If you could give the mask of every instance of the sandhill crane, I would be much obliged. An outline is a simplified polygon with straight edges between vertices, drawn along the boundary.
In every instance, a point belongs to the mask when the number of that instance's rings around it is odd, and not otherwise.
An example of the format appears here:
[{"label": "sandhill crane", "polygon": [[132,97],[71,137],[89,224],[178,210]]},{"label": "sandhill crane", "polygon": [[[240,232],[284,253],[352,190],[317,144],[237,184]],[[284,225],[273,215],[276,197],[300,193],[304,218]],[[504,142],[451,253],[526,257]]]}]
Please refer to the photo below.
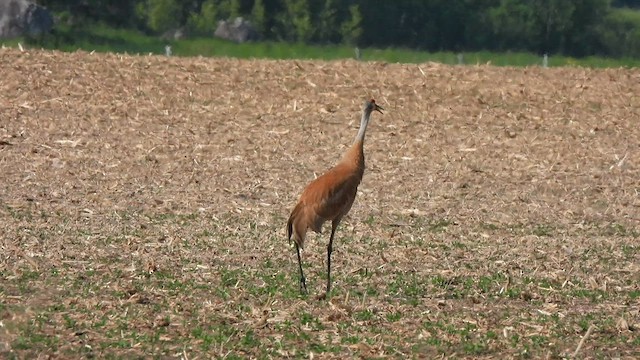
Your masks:
[{"label": "sandhill crane", "polygon": [[324,222],[330,220],[332,224],[330,238],[327,247],[327,284],[325,297],[329,294],[331,287],[331,254],[335,231],[343,217],[349,212],[356,197],[357,188],[361,181],[365,170],[365,162],[363,150],[363,145],[365,134],[372,112],[377,111],[381,113],[384,109],[376,104],[374,99],[366,101],[362,110],[361,124],[353,145],[345,152],[340,162],[325,173],[308,184],[302,193],[298,202],[292,211],[287,224],[287,235],[290,242],[293,235],[299,267],[301,293],[307,293],[306,281],[302,267],[300,248],[304,247],[305,238],[308,229],[321,233]]}]

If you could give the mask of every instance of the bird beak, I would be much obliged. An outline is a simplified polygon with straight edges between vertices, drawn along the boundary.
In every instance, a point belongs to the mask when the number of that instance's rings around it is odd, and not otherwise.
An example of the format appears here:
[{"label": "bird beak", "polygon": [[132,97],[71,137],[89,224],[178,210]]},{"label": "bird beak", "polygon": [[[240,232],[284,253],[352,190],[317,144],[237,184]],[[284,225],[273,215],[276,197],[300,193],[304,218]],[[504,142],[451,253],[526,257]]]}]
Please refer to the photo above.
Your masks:
[{"label": "bird beak", "polygon": [[380,112],[382,114],[384,113],[381,111],[385,109],[383,108],[382,107],[377,105],[376,103],[375,105],[375,109],[373,110]]}]

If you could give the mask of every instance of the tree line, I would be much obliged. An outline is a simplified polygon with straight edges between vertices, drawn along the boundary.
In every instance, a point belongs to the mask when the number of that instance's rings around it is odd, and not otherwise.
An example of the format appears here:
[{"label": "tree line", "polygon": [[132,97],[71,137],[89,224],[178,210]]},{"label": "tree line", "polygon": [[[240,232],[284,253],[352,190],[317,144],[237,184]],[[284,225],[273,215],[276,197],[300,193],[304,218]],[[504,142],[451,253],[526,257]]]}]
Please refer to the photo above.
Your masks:
[{"label": "tree line", "polygon": [[57,15],[59,22],[71,26],[84,26],[93,22],[99,22],[116,27],[134,28],[150,34],[160,34],[170,29],[185,28],[189,34],[196,36],[211,36],[220,20],[241,16],[250,20],[263,40],[329,44],[350,44],[365,47],[402,47],[432,51],[524,51],[575,56],[599,55],[621,57],[640,57],[640,4],[640,0],[341,0],[67,0],[41,0],[40,4],[49,8]]}]

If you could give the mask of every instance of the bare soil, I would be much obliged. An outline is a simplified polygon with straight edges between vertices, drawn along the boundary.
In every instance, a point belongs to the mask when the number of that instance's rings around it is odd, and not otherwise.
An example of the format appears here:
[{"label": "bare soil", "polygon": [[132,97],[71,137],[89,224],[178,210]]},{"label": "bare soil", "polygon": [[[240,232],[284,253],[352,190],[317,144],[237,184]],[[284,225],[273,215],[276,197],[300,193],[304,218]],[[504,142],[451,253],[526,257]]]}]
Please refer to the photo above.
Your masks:
[{"label": "bare soil", "polygon": [[[563,358],[577,352],[580,358],[640,357],[640,73],[637,69],[525,68],[370,63],[351,61],[282,61],[193,58],[2,49],[0,58],[0,355],[21,358],[127,357],[328,358]],[[311,296],[299,296],[295,252],[285,238],[286,218],[304,185],[335,163],[356,135],[362,102],[372,96],[387,111],[373,115],[365,145],[367,169],[354,206],[337,233],[334,255],[334,292],[328,301],[313,298],[324,290],[326,233],[309,237],[303,256]],[[589,336],[578,346],[590,326]]]}]

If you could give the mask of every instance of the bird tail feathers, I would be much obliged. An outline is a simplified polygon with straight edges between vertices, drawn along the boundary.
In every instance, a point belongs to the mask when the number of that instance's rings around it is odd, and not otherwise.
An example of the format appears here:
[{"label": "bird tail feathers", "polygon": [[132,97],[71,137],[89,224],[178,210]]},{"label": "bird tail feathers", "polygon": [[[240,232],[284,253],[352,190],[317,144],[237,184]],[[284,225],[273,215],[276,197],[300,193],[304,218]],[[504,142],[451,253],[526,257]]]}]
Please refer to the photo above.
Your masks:
[{"label": "bird tail feathers", "polygon": [[289,246],[291,243],[291,239],[293,231],[293,222],[291,217],[290,217],[287,224],[287,237],[289,242]]},{"label": "bird tail feathers", "polygon": [[287,235],[290,245],[292,240],[299,246],[303,248],[303,243],[304,239],[300,238],[301,234],[298,233],[298,227],[299,223],[302,219],[299,217],[303,215],[303,208],[299,203],[292,211],[287,224]]}]

